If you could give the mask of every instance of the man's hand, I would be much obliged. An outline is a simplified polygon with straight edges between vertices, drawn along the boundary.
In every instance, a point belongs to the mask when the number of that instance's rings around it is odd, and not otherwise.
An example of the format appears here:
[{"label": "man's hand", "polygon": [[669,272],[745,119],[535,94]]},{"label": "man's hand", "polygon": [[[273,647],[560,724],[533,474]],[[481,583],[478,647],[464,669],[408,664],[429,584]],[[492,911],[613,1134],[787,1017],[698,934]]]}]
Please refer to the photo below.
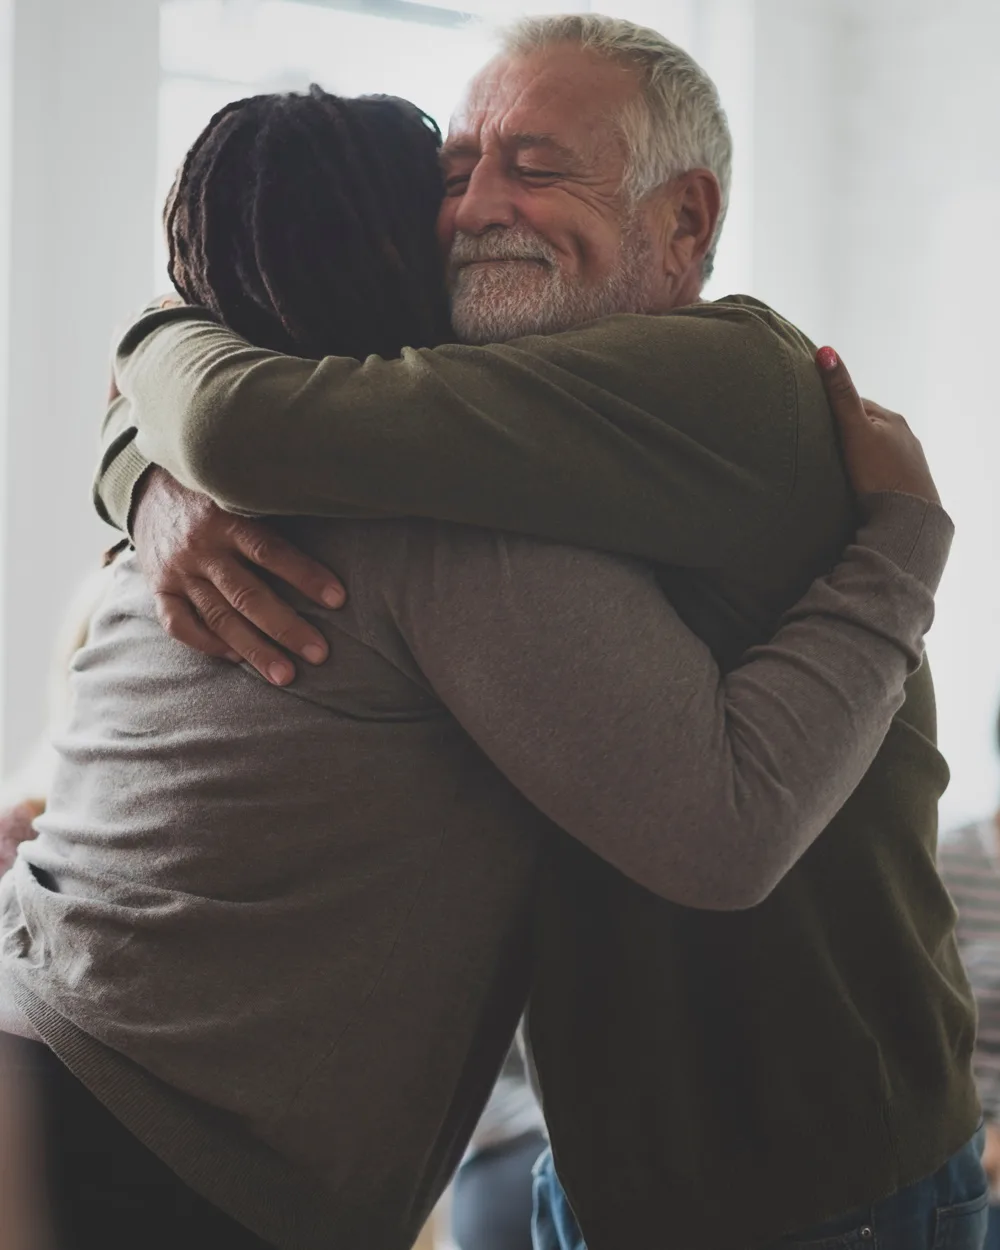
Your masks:
[{"label": "man's hand", "polygon": [[316,665],[329,655],[326,640],[248,568],[248,563],[265,568],[321,605],[334,608],[344,605],[344,587],[324,566],[306,556],[264,524],[228,514],[207,497],[184,488],[162,469],[153,467],[139,485],[133,515],[134,542],[141,566],[155,598],[158,616],[168,635],[206,654],[238,661],[245,658],[264,678],[279,686],[291,682],[296,671],[285,653],[268,640]]},{"label": "man's hand", "polygon": [[29,799],[0,812],[0,877],[12,866],[19,844],[24,841],[33,839],[36,835],[32,824],[33,820],[43,812],[45,806],[42,801]]}]

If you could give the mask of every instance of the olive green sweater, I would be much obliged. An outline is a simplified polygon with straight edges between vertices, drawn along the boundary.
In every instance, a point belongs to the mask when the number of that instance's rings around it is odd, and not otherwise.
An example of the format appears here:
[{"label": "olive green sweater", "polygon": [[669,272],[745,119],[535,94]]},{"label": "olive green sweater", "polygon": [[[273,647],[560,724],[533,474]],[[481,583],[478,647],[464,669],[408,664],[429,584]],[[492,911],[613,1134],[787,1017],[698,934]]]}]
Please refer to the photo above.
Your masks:
[{"label": "olive green sweater", "polygon": [[[978,1109],[969,1066],[975,1016],[953,937],[954,911],[935,870],[936,809],[948,772],[936,749],[933,690],[926,665],[909,681],[907,697],[870,772],[824,834],[760,907],[724,915],[694,910],[649,893],[567,838],[556,857],[537,914],[538,953],[528,1026],[561,1176],[593,1250],[661,1244],[666,1226],[677,1250],[741,1250],[869,1202],[935,1170],[976,1128]],[[535,534],[647,558],[680,615],[729,667],[749,645],[769,637],[779,616],[834,559],[852,528],[851,510],[830,417],[807,340],[770,310],[745,297],[653,317],[618,317],[562,334],[488,347],[407,351],[400,361],[299,360],[252,348],[194,309],[148,315],[125,337],[117,363],[123,400],[109,415],[99,489],[107,515],[125,525],[133,486],[150,459],[233,510],[260,513],[427,516]]]}]

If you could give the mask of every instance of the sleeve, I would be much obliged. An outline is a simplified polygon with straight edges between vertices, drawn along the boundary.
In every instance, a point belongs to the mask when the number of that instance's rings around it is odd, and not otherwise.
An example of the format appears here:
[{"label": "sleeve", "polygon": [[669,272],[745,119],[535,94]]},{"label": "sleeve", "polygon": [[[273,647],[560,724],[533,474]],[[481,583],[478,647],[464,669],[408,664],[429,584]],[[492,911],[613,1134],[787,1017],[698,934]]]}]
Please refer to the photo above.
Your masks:
[{"label": "sleeve", "polygon": [[[130,533],[131,511],[136,488],[151,464],[138,450],[136,443],[136,430],[132,415],[132,405],[124,396],[120,395],[110,402],[100,431],[101,455],[93,486],[92,496],[97,513],[104,522],[126,533]],[[147,315],[163,308],[165,297],[161,296],[150,302],[140,316],[140,321]]]},{"label": "sleeve", "polygon": [[407,545],[391,557],[404,580],[389,608],[400,635],[438,696],[493,763],[545,815],[629,877],[665,898],[690,907],[726,910],[750,907],[763,900],[829,822],[859,783],[903,700],[904,679],[920,664],[923,635],[933,619],[933,595],[950,543],[951,525],[942,510],[903,495],[870,496],[871,519],[831,575],[817,581],[784,619],[773,641],[748,653],[741,667],[723,678],[707,648],[680,621],[649,572],[633,561],[532,540],[440,525],[391,527]]},{"label": "sleeve", "polygon": [[[760,317],[734,306],[729,314],[707,305],[662,316],[618,316],[561,334],[484,347],[448,346],[405,351],[400,360],[298,359],[252,347],[200,309],[166,309],[145,315],[122,340],[117,359],[118,385],[129,401],[139,457],[124,464],[127,476],[149,461],[162,465],[184,484],[209,494],[231,512],[332,516],[422,516],[529,533],[680,565],[712,565],[740,553],[778,516],[791,490],[796,438],[796,391],[788,349]],[[121,484],[124,448],[107,445],[105,480],[98,492],[120,521],[128,489]]]},{"label": "sleeve", "polygon": [[136,488],[151,464],[138,449],[136,442],[136,429],[132,419],[131,403],[123,396],[119,396],[109,407],[101,429],[102,452],[93,489],[93,499],[97,511],[102,520],[125,533],[129,533],[132,505]]}]

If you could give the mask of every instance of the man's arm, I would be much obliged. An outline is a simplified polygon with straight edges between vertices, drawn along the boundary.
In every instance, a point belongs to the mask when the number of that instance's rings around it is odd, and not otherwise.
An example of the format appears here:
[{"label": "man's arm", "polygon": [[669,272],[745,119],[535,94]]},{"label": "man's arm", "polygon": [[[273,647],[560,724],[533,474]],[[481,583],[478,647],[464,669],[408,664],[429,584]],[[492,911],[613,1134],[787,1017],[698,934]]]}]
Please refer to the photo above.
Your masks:
[{"label": "man's arm", "polygon": [[[228,510],[253,513],[333,515],[421,515],[528,532],[679,564],[716,564],[748,548],[779,515],[792,487],[798,404],[789,352],[755,308],[706,304],[660,317],[619,316],[566,333],[481,348],[454,346],[405,352],[401,360],[296,359],[252,347],[197,309],[167,309],[148,314],[124,337],[117,361],[118,385],[131,402],[141,456],[126,467],[137,473],[147,459],[162,465],[184,485],[206,492]],[[107,463],[104,496],[120,521],[127,493],[120,446]]]},{"label": "man's arm", "polygon": [[[951,524],[939,507],[900,494],[869,497],[870,521],[832,574],[814,584],[769,644],[750,652],[740,668],[723,678],[708,650],[681,622],[646,569],[619,557],[462,527],[413,522],[379,528],[371,549],[372,573],[359,568],[355,600],[375,628],[391,614],[408,651],[445,705],[512,784],[549,818],[642,886],[683,905],[714,909],[744,908],[761,902],[830,821],[863,777],[903,699],[904,680],[920,662],[923,635],[933,616],[932,598],[950,542]],[[368,588],[386,584],[386,568],[395,570],[384,602],[371,602]]]},{"label": "man's arm", "polygon": [[139,451],[136,445],[136,431],[132,416],[132,405],[112,387],[113,391],[101,430],[101,455],[93,491],[94,504],[101,519],[124,532],[131,533],[131,515],[140,484],[152,464]]}]

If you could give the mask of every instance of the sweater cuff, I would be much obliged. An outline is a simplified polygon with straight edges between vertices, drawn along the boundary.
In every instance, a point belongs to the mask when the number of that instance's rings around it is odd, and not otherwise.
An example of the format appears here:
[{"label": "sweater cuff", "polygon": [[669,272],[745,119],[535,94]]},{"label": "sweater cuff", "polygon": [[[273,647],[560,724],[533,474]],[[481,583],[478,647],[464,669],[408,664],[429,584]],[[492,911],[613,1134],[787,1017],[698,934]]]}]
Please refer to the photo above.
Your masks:
[{"label": "sweater cuff", "polygon": [[932,594],[936,592],[946,565],[954,534],[954,524],[941,506],[900,492],[882,492],[859,496],[858,504],[862,523],[856,541],[860,545],[878,552],[926,586]]},{"label": "sweater cuff", "polygon": [[132,505],[136,488],[151,465],[138,449],[133,437],[122,449],[106,469],[99,484],[100,495],[107,513],[115,526],[131,537]]}]

